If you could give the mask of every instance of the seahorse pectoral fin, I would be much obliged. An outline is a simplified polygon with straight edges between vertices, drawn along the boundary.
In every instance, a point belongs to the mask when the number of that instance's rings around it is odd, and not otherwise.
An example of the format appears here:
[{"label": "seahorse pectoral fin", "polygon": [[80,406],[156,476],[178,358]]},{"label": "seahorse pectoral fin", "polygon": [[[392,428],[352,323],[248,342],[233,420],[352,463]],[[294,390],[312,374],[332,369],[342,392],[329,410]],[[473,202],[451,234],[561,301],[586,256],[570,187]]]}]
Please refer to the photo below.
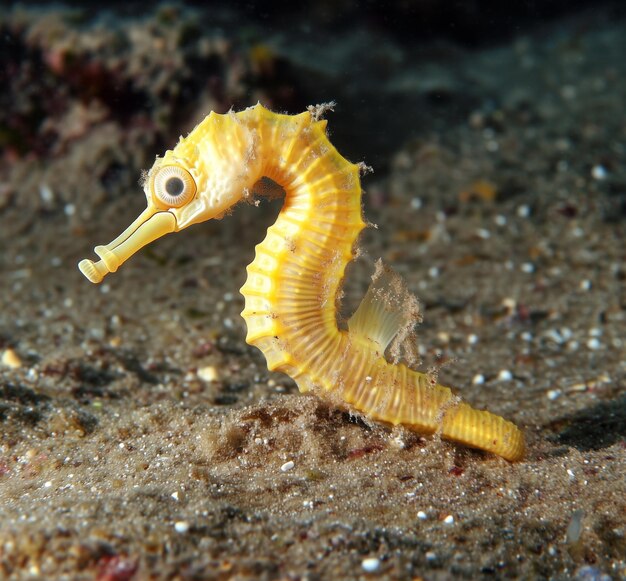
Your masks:
[{"label": "seahorse pectoral fin", "polygon": [[348,322],[349,333],[353,336],[358,336],[366,339],[376,344],[381,353],[385,352],[392,342],[404,340],[413,328],[420,320],[418,301],[408,290],[401,277],[379,259],[376,263],[376,269],[367,292],[359,306]]},{"label": "seahorse pectoral fin", "polygon": [[175,231],[177,226],[175,215],[168,211],[159,211],[150,206],[119,236],[106,246],[96,246],[94,250],[101,260],[94,262],[88,259],[81,260],[78,266],[81,272],[93,283],[100,283],[105,275],[111,272],[115,272],[119,266],[144,246],[166,234]]}]

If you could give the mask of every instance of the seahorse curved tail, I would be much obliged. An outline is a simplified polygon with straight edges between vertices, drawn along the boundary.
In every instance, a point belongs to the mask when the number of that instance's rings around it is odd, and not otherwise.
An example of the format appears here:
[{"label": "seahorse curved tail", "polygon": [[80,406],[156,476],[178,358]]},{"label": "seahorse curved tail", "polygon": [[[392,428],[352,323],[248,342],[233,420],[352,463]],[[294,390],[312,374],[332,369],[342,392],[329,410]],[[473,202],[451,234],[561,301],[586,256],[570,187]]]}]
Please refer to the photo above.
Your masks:
[{"label": "seahorse curved tail", "polygon": [[446,412],[442,421],[442,436],[447,439],[496,454],[510,461],[516,461],[523,458],[525,451],[524,437],[521,431],[511,422],[488,411],[475,409],[465,403],[460,403]]}]

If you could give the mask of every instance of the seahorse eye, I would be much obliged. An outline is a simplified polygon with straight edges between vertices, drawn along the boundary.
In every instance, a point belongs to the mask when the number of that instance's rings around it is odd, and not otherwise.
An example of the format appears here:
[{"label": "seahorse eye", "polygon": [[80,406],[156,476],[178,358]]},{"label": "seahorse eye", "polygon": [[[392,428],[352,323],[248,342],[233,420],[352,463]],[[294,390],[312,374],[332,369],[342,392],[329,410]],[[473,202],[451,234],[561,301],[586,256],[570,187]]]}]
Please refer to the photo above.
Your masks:
[{"label": "seahorse eye", "polygon": [[168,207],[179,207],[190,201],[194,196],[196,192],[196,184],[190,173],[181,166],[173,166],[160,167],[153,178],[152,187],[153,194],[157,202]]},{"label": "seahorse eye", "polygon": [[176,197],[182,194],[184,190],[185,185],[182,179],[175,177],[170,177],[165,184],[165,189],[168,194]]}]

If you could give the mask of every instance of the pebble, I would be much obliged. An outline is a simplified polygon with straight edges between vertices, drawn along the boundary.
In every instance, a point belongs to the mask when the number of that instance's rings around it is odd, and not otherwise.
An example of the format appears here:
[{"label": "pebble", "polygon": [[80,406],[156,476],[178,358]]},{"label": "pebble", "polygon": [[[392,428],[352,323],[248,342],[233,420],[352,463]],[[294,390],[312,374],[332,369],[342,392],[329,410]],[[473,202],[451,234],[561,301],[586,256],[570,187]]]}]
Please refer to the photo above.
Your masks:
[{"label": "pebble", "polygon": [[573,512],[569,522],[566,532],[566,543],[571,545],[577,543],[583,531],[583,520],[585,513],[583,510],[579,509]]},{"label": "pebble", "polygon": [[573,579],[576,581],[610,581],[613,579],[607,574],[606,574],[596,567],[590,565],[586,565],[581,567],[575,571]]},{"label": "pebble", "polygon": [[608,173],[605,167],[599,164],[592,167],[591,173],[592,177],[597,180],[603,180],[607,178],[608,177]]},{"label": "pebble", "polygon": [[286,472],[291,470],[293,469],[295,465],[293,461],[289,461],[285,463],[280,468],[282,472]]},{"label": "pebble", "polygon": [[190,525],[188,521],[177,521],[174,525],[176,532],[183,534],[188,532],[190,527]]},{"label": "pebble", "polygon": [[380,567],[380,560],[377,558],[367,558],[362,561],[362,569],[365,571],[370,573],[378,571]]},{"label": "pebble", "polygon": [[558,329],[549,329],[544,333],[544,337],[555,343],[559,344],[565,343],[565,337],[560,333]]},{"label": "pebble", "polygon": [[432,551],[428,551],[425,553],[425,557],[427,561],[432,562],[437,560],[437,554]]},{"label": "pebble", "polygon": [[513,379],[513,375],[511,371],[504,369],[498,373],[497,379],[500,381],[510,381]]},{"label": "pebble", "polygon": [[494,219],[496,225],[500,226],[504,226],[507,224],[507,220],[506,216],[502,215],[496,215]]},{"label": "pebble", "polygon": [[14,369],[21,367],[22,363],[21,359],[14,350],[9,348],[4,351],[2,355],[1,361],[3,365],[9,368]]},{"label": "pebble", "polygon": [[444,524],[450,525],[454,523],[454,517],[451,515],[447,515],[443,520]]},{"label": "pebble", "polygon": [[568,341],[567,347],[569,351],[575,351],[578,349],[579,345],[578,341],[570,341],[569,343]]},{"label": "pebble", "polygon": [[417,512],[417,517],[421,520],[426,520],[427,518],[427,514],[423,511],[421,510]]},{"label": "pebble", "polygon": [[517,308],[517,301],[511,297],[507,297],[503,299],[501,303],[503,308],[507,310],[509,314],[512,314]]},{"label": "pebble", "polygon": [[472,379],[472,384],[475,385],[481,385],[485,383],[485,379],[484,375],[480,374],[476,374]]},{"label": "pebble", "polygon": [[596,350],[600,349],[602,345],[600,341],[595,337],[593,337],[587,341],[587,347],[592,350]]},{"label": "pebble", "polygon": [[557,399],[562,395],[562,391],[559,389],[552,389],[547,392],[547,396],[549,400],[553,401]]},{"label": "pebble", "polygon": [[449,343],[451,339],[450,334],[444,331],[442,331],[437,334],[437,337],[440,343],[447,345]]},{"label": "pebble", "polygon": [[203,381],[209,383],[217,380],[219,376],[217,370],[214,366],[208,366],[197,369],[197,376]]},{"label": "pebble", "polygon": [[54,199],[54,194],[51,188],[47,184],[43,183],[39,185],[39,190],[40,196],[42,201],[46,203],[51,203]]}]

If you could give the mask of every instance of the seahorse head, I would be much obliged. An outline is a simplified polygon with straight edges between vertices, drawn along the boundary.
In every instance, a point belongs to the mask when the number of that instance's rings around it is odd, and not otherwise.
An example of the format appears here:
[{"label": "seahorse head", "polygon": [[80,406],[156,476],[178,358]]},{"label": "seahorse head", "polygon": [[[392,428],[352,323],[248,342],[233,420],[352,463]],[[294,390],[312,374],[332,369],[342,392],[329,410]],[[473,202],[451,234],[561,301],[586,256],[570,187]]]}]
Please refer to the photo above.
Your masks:
[{"label": "seahorse head", "polygon": [[100,282],[108,272],[115,272],[119,266],[145,245],[166,234],[180,230],[193,224],[220,217],[243,198],[247,190],[259,177],[260,161],[255,155],[256,132],[241,122],[233,112],[223,115],[211,113],[185,138],[181,137],[176,147],[157,159],[144,180],[143,186],[147,201],[147,208],[125,231],[108,245],[95,247],[95,253],[102,259],[96,262],[86,259],[79,263],[80,270],[92,282]]}]

